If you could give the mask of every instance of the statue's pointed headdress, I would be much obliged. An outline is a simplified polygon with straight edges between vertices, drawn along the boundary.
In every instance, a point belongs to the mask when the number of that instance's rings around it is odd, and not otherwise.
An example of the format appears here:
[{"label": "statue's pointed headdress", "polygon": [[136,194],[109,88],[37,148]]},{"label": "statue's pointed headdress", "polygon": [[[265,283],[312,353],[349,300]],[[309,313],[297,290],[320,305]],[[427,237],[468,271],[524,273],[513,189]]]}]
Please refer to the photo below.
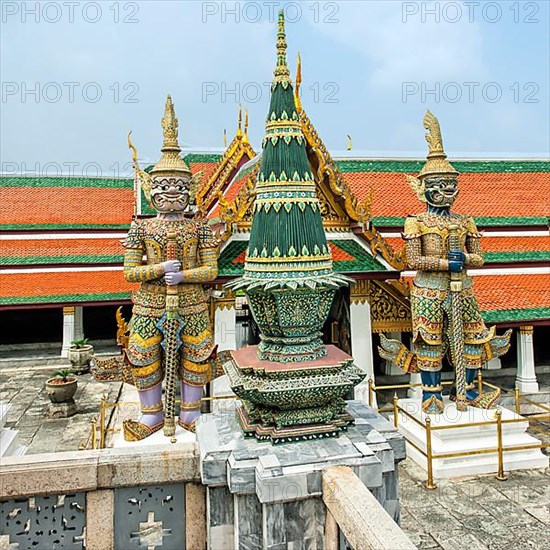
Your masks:
[{"label": "statue's pointed headdress", "polygon": [[426,202],[424,194],[424,179],[430,176],[456,176],[459,174],[447,159],[447,156],[444,150],[443,141],[439,122],[436,116],[428,110],[423,120],[424,126],[428,133],[425,136],[429,149],[426,162],[417,177],[406,175],[410,185],[417,196],[422,202]]},{"label": "statue's pointed headdress", "polygon": [[128,145],[133,151],[133,161],[136,178],[147,199],[150,200],[152,179],[156,177],[182,177],[191,180],[190,185],[190,190],[191,202],[192,204],[203,173],[202,171],[192,176],[191,171],[188,166],[180,155],[181,151],[178,141],[178,119],[176,118],[174,106],[170,95],[168,95],[166,100],[164,116],[161,120],[163,132],[163,144],[161,148],[162,156],[149,173],[141,169],[137,161],[137,151],[130,139],[131,131],[128,135]]},{"label": "statue's pointed headdress", "polygon": [[151,171],[152,177],[191,177],[191,171],[180,155],[181,151],[178,141],[178,120],[175,115],[174,106],[170,95],[168,95],[166,100],[164,117],[162,118],[161,123],[163,130],[163,144],[161,148],[162,155]]},{"label": "statue's pointed headdress", "polygon": [[430,175],[458,175],[458,173],[447,159],[447,156],[444,150],[443,141],[439,122],[436,116],[428,110],[423,120],[424,126],[428,133],[425,136],[429,146],[429,150],[426,163],[421,170],[418,177],[423,178]]}]

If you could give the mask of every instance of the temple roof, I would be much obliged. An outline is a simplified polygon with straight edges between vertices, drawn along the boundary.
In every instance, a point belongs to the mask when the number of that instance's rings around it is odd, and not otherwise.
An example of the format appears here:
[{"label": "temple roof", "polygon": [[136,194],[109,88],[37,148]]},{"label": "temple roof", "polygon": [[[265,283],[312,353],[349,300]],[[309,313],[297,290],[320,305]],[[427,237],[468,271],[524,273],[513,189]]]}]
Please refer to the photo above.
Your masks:
[{"label": "temple roof", "polygon": [[[9,190],[11,200],[0,203],[0,228],[4,230],[123,229],[128,228],[133,212],[133,178],[94,178],[78,176],[47,177],[31,176],[0,176],[0,188]],[[518,159],[505,161],[483,160],[456,161],[452,163],[460,172],[460,192],[455,205],[455,211],[473,215],[479,227],[547,226],[550,212],[547,198],[550,194],[550,161]],[[378,227],[401,227],[405,216],[420,211],[421,206],[403,178],[405,173],[416,174],[423,161],[410,160],[334,159],[340,172],[357,198],[364,201],[374,189],[372,205],[373,224]],[[204,170],[203,181],[211,179],[223,156],[214,154],[188,154],[184,157],[193,173]],[[246,182],[246,176],[232,183],[226,200],[231,201]],[[211,215],[218,215],[220,210],[216,202]]]}]

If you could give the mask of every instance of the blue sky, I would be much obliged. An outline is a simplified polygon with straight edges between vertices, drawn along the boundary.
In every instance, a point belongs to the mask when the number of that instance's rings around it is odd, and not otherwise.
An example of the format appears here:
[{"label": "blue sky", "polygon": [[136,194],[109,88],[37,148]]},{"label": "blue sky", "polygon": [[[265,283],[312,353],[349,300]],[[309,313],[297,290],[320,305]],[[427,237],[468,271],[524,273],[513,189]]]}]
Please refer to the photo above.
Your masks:
[{"label": "blue sky", "polygon": [[400,157],[426,155],[421,118],[428,107],[439,117],[449,156],[548,156],[550,135],[549,90],[549,1],[451,2],[350,1],[338,2],[206,2],[158,0],[154,2],[83,2],[70,8],[66,2],[31,3],[2,1],[2,95],[1,156],[3,172],[62,169],[82,173],[84,166],[100,166],[103,176],[119,172],[130,158],[125,135],[130,128],[142,159],[156,161],[161,141],[160,123],[166,92],[172,94],[180,122],[180,140],[186,150],[208,150],[222,147],[224,127],[230,139],[235,132],[239,100],[250,109],[250,139],[259,150],[269,99],[266,83],[271,81],[275,58],[276,9],[286,8],[289,65],[294,76],[297,51],[303,58],[303,105],[331,152],[343,151],[351,134],[355,153]]}]

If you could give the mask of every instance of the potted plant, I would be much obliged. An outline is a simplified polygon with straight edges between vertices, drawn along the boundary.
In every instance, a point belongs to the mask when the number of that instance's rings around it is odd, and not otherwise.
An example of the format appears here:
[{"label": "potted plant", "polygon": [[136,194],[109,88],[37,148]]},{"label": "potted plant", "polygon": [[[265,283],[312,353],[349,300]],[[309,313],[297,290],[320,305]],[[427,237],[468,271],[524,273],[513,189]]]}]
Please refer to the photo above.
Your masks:
[{"label": "potted plant", "polygon": [[82,339],[74,340],[71,344],[68,353],[68,358],[72,366],[73,373],[82,374],[89,372],[90,368],[90,361],[94,351],[92,345],[88,344],[88,338],[84,338]]},{"label": "potted plant", "polygon": [[63,369],[65,370],[60,370],[54,373],[54,376],[46,381],[46,392],[52,403],[64,403],[71,402],[77,389],[77,379],[72,374],[71,369]]}]

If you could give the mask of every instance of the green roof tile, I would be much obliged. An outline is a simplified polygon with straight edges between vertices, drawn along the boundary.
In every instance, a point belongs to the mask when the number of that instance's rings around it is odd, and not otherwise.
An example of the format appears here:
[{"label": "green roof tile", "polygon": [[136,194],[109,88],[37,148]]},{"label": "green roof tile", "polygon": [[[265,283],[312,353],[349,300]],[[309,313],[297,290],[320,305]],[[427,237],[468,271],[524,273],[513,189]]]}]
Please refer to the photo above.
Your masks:
[{"label": "green roof tile", "polygon": [[83,187],[123,189],[133,189],[134,184],[134,180],[127,178],[95,178],[79,176],[53,177],[31,176],[0,176],[0,187],[70,187],[74,188]]},{"label": "green roof tile", "polygon": [[[540,160],[519,159],[519,160],[488,161],[484,160],[458,161],[452,161],[454,167],[461,173],[514,173],[537,172],[550,172],[550,161]],[[418,161],[406,160],[374,160],[351,159],[336,161],[339,170],[344,173],[349,172],[387,172],[410,173],[418,173],[425,163],[425,160]]]},{"label": "green roof tile", "polygon": [[482,316],[485,322],[490,323],[517,322],[542,320],[546,320],[550,318],[550,307],[546,308],[517,309],[505,310],[482,311]]}]

